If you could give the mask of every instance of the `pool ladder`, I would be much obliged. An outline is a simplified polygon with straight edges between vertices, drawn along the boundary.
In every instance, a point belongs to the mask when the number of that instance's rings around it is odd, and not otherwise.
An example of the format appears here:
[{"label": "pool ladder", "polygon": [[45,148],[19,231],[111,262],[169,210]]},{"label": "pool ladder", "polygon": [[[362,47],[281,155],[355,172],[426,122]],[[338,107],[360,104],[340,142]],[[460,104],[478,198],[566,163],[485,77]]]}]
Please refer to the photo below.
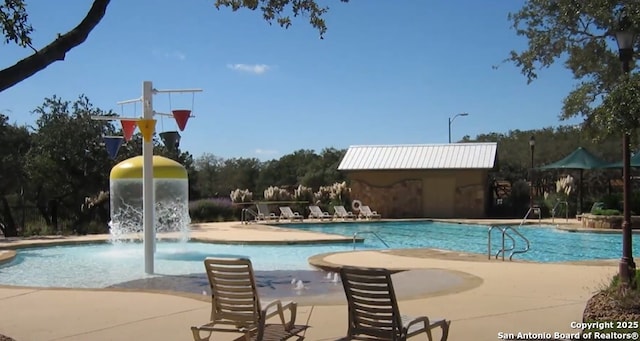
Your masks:
[{"label": "pool ladder", "polygon": [[358,234],[372,234],[388,248],[390,248],[390,247],[376,232],[372,231],[358,231],[353,234],[353,248],[355,251],[356,247],[356,243]]},{"label": "pool ladder", "polygon": [[568,202],[566,201],[560,201],[559,198],[557,202],[551,211],[552,215],[552,223],[553,223],[556,216],[556,214],[558,211],[557,209],[563,205],[565,206],[565,211],[564,209],[566,223],[567,221],[568,223]]},{"label": "pool ladder", "polygon": [[[488,230],[488,259],[492,259],[492,252],[491,248],[492,244],[491,242],[492,232],[495,228],[501,232],[501,248],[497,251],[495,255],[496,260],[501,254],[504,262],[506,252],[511,251],[509,257],[510,262],[515,254],[519,254],[526,253],[530,248],[530,243],[528,239],[523,235],[515,228],[510,226],[506,226],[502,227],[498,226],[491,226]],[[522,249],[516,250],[516,243],[515,238],[508,232],[511,232],[519,237],[526,242],[526,247]],[[506,249],[505,241],[508,237],[511,241],[511,247]]]},{"label": "pool ladder", "polygon": [[244,224],[249,224],[250,222],[249,218],[252,217],[254,221],[257,221],[258,213],[249,208],[243,208],[241,212],[241,223]]}]

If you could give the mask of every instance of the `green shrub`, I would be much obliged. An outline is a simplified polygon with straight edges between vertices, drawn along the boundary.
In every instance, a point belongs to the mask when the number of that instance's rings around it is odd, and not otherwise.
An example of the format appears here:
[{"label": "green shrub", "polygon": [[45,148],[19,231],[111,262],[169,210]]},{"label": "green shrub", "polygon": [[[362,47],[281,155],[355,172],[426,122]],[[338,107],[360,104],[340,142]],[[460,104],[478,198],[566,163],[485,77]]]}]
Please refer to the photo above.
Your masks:
[{"label": "green shrub", "polygon": [[604,196],[598,201],[603,203],[604,208],[609,209],[616,209],[621,210],[622,208],[622,194],[620,193],[612,193],[614,194],[609,194]]},{"label": "green shrub", "polygon": [[203,199],[195,201],[189,203],[189,212],[191,221],[195,223],[200,222],[205,222],[228,221],[235,220],[234,210],[230,199],[224,198],[216,198],[212,199]]},{"label": "green shrub", "polygon": [[621,215],[621,213],[619,210],[615,209],[596,209],[592,210],[591,214],[595,215],[608,216],[614,216]]}]

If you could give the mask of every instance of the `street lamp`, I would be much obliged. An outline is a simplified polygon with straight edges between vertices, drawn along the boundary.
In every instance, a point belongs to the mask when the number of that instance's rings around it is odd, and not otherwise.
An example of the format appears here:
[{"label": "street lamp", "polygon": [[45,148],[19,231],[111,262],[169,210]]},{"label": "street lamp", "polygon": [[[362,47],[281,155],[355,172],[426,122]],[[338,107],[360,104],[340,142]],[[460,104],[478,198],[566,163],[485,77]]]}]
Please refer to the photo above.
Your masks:
[{"label": "street lamp", "polygon": [[468,116],[469,114],[465,112],[454,115],[454,116],[449,118],[448,121],[448,130],[449,134],[448,135],[448,140],[450,144],[451,142],[451,125],[455,118],[459,116]]},{"label": "street lamp", "polygon": [[534,206],[533,203],[534,192],[533,189],[534,184],[533,180],[534,166],[534,153],[536,141],[535,142],[535,137],[532,135],[529,140],[530,152],[531,160],[530,177],[529,182],[530,180],[530,205],[531,213]]},{"label": "street lamp", "polygon": [[[630,199],[631,190],[630,165],[630,138],[629,133],[625,131],[623,135],[622,145],[623,151],[623,208],[622,239],[622,255],[619,266],[619,275],[622,283],[628,286],[632,281],[635,276],[635,265],[632,254],[632,241]],[[630,63],[633,57],[634,51],[635,33],[622,21],[620,29],[615,33],[615,37],[619,51],[619,57],[622,64],[622,69],[627,76],[630,69]]]}]

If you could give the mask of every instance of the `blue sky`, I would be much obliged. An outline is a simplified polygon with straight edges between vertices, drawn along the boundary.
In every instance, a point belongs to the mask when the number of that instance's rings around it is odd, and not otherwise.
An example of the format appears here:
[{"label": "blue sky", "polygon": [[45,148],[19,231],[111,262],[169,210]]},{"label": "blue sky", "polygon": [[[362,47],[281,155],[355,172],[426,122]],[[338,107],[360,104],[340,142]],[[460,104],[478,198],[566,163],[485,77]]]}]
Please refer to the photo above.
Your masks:
[{"label": "blue sky", "polygon": [[[512,64],[503,64],[496,70],[491,66],[500,64],[512,49],[522,49],[527,42],[515,34],[507,20],[508,13],[519,9],[524,1],[487,0],[423,1],[403,0],[385,1],[353,0],[345,5],[337,0],[323,2],[331,7],[326,19],[328,31],[322,41],[316,31],[301,17],[287,30],[266,24],[259,12],[244,10],[234,13],[227,9],[216,10],[212,1],[138,0],[134,1],[112,1],[105,17],[86,42],[70,52],[65,61],[55,63],[37,74],[0,94],[0,109],[18,124],[31,124],[37,119],[32,110],[53,94],[72,101],[84,92],[96,106],[127,116],[140,116],[140,106],[118,106],[115,102],[141,96],[142,81],[150,80],[157,89],[202,88],[205,92],[193,96],[189,94],[159,94],[154,97],[154,110],[165,113],[172,109],[193,109],[193,115],[182,135],[181,148],[197,156],[208,153],[223,157],[256,157],[266,161],[300,149],[346,148],[350,145],[387,144],[447,143],[448,138],[448,118],[460,112],[468,112],[469,116],[456,118],[452,126],[452,140],[484,133],[535,129],[562,124],[574,124],[580,121],[558,121],[562,100],[573,87],[572,75],[559,64],[540,73],[540,78],[530,85]],[[91,0],[68,0],[63,2],[45,1],[28,1],[28,8],[34,29],[34,45],[40,48],[79,23],[91,4]],[[0,67],[7,67],[29,54],[30,50],[5,44],[0,55]],[[177,130],[173,119],[158,117],[157,130]]]}]

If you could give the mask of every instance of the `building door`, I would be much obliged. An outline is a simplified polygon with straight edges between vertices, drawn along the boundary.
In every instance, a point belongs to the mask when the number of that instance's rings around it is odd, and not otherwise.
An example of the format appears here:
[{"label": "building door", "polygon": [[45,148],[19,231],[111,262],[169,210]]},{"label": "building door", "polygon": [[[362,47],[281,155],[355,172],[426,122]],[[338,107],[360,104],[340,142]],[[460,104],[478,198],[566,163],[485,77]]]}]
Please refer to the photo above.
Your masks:
[{"label": "building door", "polygon": [[424,216],[428,218],[451,218],[455,216],[455,190],[456,182],[454,177],[431,177],[423,179],[423,208]]}]

